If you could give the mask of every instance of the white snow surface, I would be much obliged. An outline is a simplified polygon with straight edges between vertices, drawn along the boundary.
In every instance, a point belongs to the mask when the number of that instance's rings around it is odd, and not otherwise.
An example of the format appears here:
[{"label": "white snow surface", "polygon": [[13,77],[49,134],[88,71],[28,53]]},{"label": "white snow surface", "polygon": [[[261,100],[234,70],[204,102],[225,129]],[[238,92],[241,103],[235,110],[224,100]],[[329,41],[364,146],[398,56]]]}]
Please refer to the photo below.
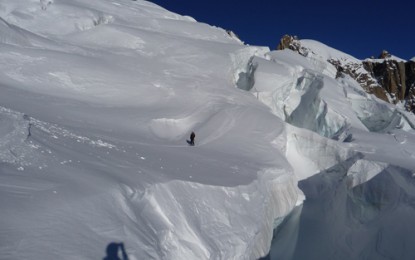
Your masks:
[{"label": "white snow surface", "polygon": [[373,59],[369,58],[364,60],[368,61],[382,63],[386,60],[394,60],[398,62],[405,62],[407,61],[403,59],[394,55],[390,55],[392,56],[382,59]]},{"label": "white snow surface", "polygon": [[[269,253],[274,229],[307,198],[297,184],[353,159],[358,158],[344,173],[352,188],[369,181],[388,167],[398,167],[406,172],[415,172],[415,119],[413,115],[365,93],[355,81],[348,77],[335,79],[335,68],[327,62],[327,57],[352,58],[313,40],[305,43],[319,50],[306,58],[289,51],[269,51],[267,47],[246,46],[219,28],[196,22],[193,18],[172,13],[150,2],[139,0],[41,0],[1,0],[0,5],[0,207],[0,255],[6,259],[101,259],[106,257],[106,247],[113,242],[123,242],[129,259],[257,259]],[[188,146],[186,140],[192,130],[196,132],[196,147]],[[370,244],[359,250],[378,250]],[[408,184],[405,189],[410,191],[415,187]]]},{"label": "white snow surface", "polygon": [[343,60],[349,60],[357,62],[359,60],[350,55],[319,42],[314,40],[304,39],[305,40],[300,40],[301,44],[301,46],[309,50],[307,57],[319,57],[326,61],[330,59]]}]

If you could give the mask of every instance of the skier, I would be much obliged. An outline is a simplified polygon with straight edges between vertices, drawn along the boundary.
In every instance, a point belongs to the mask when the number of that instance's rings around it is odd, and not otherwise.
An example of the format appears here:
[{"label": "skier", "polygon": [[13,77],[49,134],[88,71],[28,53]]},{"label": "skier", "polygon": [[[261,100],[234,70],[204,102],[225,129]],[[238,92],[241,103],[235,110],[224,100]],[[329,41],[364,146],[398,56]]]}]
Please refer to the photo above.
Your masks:
[{"label": "skier", "polygon": [[193,130],[190,136],[190,143],[193,147],[194,146],[195,132],[194,134]]}]

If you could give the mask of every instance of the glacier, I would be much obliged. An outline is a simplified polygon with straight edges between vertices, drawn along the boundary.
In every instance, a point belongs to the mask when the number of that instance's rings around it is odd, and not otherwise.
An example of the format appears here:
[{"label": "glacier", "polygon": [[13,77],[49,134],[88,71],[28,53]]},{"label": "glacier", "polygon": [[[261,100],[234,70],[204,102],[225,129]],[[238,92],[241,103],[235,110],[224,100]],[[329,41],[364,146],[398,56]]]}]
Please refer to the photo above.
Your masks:
[{"label": "glacier", "polygon": [[[290,51],[270,51],[268,47],[248,46],[221,28],[201,23],[190,17],[178,15],[148,1],[106,0],[17,0],[0,2],[0,210],[0,259],[104,259],[106,248],[114,242],[123,242],[129,259],[258,259],[267,255],[272,259],[337,258],[413,259],[410,247],[412,229],[415,163],[415,116],[364,92],[356,81],[345,75],[338,77],[335,68],[327,62],[327,55],[354,58],[315,41],[304,41],[312,52],[305,57]],[[193,130],[196,134],[196,147],[187,146],[186,139]]]}]

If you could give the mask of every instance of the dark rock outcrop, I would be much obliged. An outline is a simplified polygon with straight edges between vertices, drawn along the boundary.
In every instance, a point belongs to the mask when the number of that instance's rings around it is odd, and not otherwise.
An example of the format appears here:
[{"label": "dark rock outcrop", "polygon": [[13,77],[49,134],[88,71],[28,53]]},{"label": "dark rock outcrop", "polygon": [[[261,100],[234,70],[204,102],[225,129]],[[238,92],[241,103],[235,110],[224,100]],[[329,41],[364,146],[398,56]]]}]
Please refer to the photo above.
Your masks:
[{"label": "dark rock outcrop", "polygon": [[[396,103],[399,101],[404,100],[407,91],[406,84],[406,75],[405,62],[394,59],[388,58],[384,58],[382,59],[374,60],[370,60],[370,59],[362,61],[364,68],[376,79],[378,83],[386,92],[390,94],[391,100],[392,102]],[[383,52],[380,57],[385,57]]]},{"label": "dark rock outcrop", "polygon": [[388,51],[384,50],[383,50],[381,54],[379,55],[379,59],[382,59],[391,58],[392,56]]},{"label": "dark rock outcrop", "polygon": [[406,109],[415,113],[415,61],[412,61],[412,60],[405,63],[406,83],[406,95],[405,97],[406,101]]}]

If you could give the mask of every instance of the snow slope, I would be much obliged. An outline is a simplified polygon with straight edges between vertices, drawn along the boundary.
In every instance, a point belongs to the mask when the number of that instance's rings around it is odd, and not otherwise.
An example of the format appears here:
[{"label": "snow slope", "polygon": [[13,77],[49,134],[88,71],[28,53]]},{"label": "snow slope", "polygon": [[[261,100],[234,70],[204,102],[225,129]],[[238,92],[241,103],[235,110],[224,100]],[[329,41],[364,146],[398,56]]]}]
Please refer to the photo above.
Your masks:
[{"label": "snow slope", "polygon": [[[232,57],[249,58],[254,52],[264,52],[265,48],[246,47],[222,30],[172,13],[146,1],[2,1],[0,5],[2,21],[1,40],[0,113],[1,207],[0,226],[1,254],[9,259],[95,259],[104,257],[106,246],[111,242],[124,242],[130,259],[254,259],[266,254],[269,249],[274,220],[287,216],[296,203],[299,191],[292,170],[283,153],[272,145],[271,141],[284,133],[284,124],[247,93],[234,87],[233,76],[239,68]],[[192,129],[196,131],[196,147],[189,147],[185,141]]]},{"label": "snow slope", "polygon": [[[6,259],[97,259],[106,257],[106,248],[112,242],[123,242],[129,259],[257,259],[269,253],[274,227],[282,228],[302,204],[305,209],[311,195],[302,183],[318,176],[330,175],[332,169],[341,168],[344,190],[356,189],[387,171],[400,171],[396,183],[412,199],[413,183],[402,182],[415,170],[414,119],[412,115],[368,95],[350,77],[335,79],[335,68],[325,61],[287,51],[270,52],[266,47],[246,46],[223,30],[170,12],[150,2],[122,0],[17,0],[0,2],[0,190],[0,255]],[[396,249],[394,244],[380,243],[354,249],[356,253]],[[186,139],[192,130],[196,132],[196,147],[187,146]],[[394,201],[395,209],[414,208],[403,199]],[[279,236],[295,250],[294,236]],[[327,248],[335,251],[339,243],[327,243]],[[334,53],[332,49],[321,47],[323,55]],[[328,208],[327,213],[339,214],[338,208]],[[403,221],[409,215],[399,214]],[[403,242],[412,242],[408,235]],[[362,200],[371,202],[369,195]],[[380,224],[370,229],[375,232]]]}]

